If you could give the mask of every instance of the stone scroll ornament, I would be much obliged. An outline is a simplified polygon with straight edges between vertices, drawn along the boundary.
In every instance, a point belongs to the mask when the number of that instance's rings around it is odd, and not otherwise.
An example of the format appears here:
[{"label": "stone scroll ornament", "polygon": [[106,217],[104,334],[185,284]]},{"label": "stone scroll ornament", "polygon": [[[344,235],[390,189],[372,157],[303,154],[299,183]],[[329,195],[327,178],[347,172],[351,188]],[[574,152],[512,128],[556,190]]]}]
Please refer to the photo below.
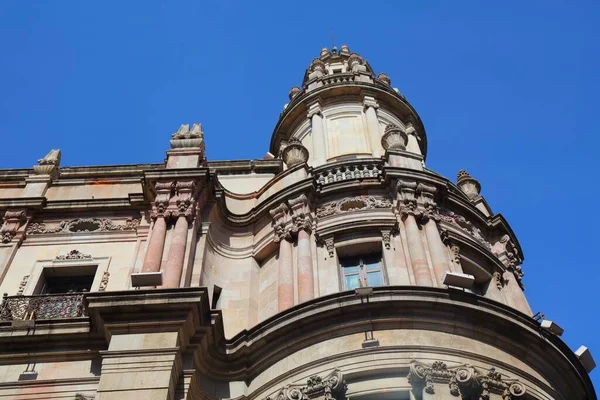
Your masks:
[{"label": "stone scroll ornament", "polygon": [[506,378],[493,367],[485,371],[466,364],[453,367],[448,367],[444,362],[436,361],[430,365],[413,361],[408,377],[409,382],[415,391],[423,391],[428,394],[443,393],[447,391],[454,396],[464,398],[476,398],[482,400],[490,400],[492,393],[501,396],[502,400],[514,400],[524,395],[526,390],[523,384],[513,379]]},{"label": "stone scroll ornament", "polygon": [[307,381],[305,385],[288,385],[283,388],[279,392],[274,398],[268,397],[264,400],[311,400],[315,399],[322,400],[341,400],[345,399],[345,394],[347,390],[347,385],[340,370],[336,370],[324,377],[316,375],[310,377]]}]

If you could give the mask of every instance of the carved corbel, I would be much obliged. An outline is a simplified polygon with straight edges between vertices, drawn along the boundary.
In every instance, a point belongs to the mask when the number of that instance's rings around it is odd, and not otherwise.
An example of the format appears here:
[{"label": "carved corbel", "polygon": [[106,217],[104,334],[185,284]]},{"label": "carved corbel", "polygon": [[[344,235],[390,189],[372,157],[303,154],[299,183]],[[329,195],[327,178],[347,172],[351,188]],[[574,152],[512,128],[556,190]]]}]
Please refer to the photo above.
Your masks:
[{"label": "carved corbel", "polygon": [[167,217],[167,210],[169,206],[170,200],[172,196],[174,187],[174,182],[156,182],[155,185],[156,197],[155,199],[151,216],[154,220],[159,217]]},{"label": "carved corbel", "polygon": [[17,211],[6,211],[3,220],[3,224],[0,233],[2,237],[2,243],[10,243],[17,233],[18,230],[22,224],[26,219],[26,210],[19,210]]}]

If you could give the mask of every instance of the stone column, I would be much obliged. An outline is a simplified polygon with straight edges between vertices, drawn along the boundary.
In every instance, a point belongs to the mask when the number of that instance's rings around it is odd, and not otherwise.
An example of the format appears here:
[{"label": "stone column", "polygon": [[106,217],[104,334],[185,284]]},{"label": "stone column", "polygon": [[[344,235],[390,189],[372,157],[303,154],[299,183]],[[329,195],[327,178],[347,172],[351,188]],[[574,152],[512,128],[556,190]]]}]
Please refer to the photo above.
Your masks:
[{"label": "stone column", "polygon": [[163,287],[168,288],[174,288],[179,287],[184,264],[184,260],[186,251],[187,239],[190,219],[193,219],[195,203],[193,200],[193,193],[195,189],[195,184],[192,180],[188,182],[177,182],[176,186],[177,194],[177,207],[178,207],[176,224],[172,236],[168,256],[164,270],[165,272],[163,282]]},{"label": "stone column", "polygon": [[278,283],[278,311],[283,311],[293,306],[294,304],[293,268],[292,244],[287,238],[282,238],[279,242],[280,247],[279,248]]},{"label": "stone column", "polygon": [[381,136],[379,122],[376,110],[379,106],[375,98],[371,96],[364,96],[363,101],[364,110],[366,118],[369,141],[372,153],[374,157],[378,157],[382,155]]},{"label": "stone column", "polygon": [[167,226],[165,216],[171,195],[173,186],[173,182],[164,183],[158,181],[155,185],[155,189],[157,193],[153,209],[152,216],[154,223],[150,240],[148,244],[143,266],[142,272],[158,272],[160,271],[165,241]]},{"label": "stone column", "polygon": [[421,286],[433,286],[426,254],[424,248],[420,231],[415,217],[417,206],[417,201],[416,196],[417,186],[416,182],[405,181],[399,180],[397,185],[398,195],[398,206],[400,215],[406,231],[408,249],[416,285]]},{"label": "stone column", "polygon": [[447,271],[451,271],[450,263],[447,256],[446,247],[443,243],[435,220],[429,218],[424,226],[434,271],[436,280],[436,284],[434,286],[440,287],[444,273]]},{"label": "stone column", "polygon": [[323,119],[321,107],[319,102],[315,102],[309,105],[309,110],[307,116],[311,121],[311,130],[313,146],[312,159],[312,165],[316,166],[324,164],[326,159],[326,146],[325,133],[323,127]]},{"label": "stone column", "polygon": [[314,298],[314,282],[311,248],[311,238],[310,231],[301,228],[298,233],[298,289],[299,303],[308,301]]}]

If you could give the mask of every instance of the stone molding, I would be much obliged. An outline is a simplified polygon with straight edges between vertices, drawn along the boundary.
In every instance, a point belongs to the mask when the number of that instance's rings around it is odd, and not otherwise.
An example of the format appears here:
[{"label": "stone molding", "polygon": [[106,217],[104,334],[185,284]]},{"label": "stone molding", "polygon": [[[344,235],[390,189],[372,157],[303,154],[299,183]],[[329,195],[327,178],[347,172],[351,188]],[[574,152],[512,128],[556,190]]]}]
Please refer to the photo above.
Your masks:
[{"label": "stone molding", "polygon": [[512,400],[523,396],[527,389],[518,380],[506,378],[493,367],[485,371],[466,364],[453,367],[448,367],[444,362],[436,361],[429,365],[414,360],[411,364],[408,380],[415,390],[422,390],[426,393],[433,394],[447,390],[454,396],[465,398],[472,398],[476,397],[482,400],[490,400],[491,393],[501,395],[502,400]]},{"label": "stone molding", "polygon": [[315,399],[322,400],[341,400],[345,399],[345,394],[347,390],[347,384],[340,370],[336,369],[329,374],[323,377],[316,375],[311,376],[305,384],[287,385],[279,391],[279,392],[274,398],[268,397],[264,400],[311,400]]},{"label": "stone molding", "polygon": [[136,231],[141,222],[141,219],[131,218],[127,218],[125,222],[121,224],[113,222],[114,220],[103,218],[79,218],[68,221],[62,221],[53,227],[47,227],[45,222],[31,223],[25,232],[30,235],[60,233],[95,232],[122,231]]},{"label": "stone molding", "polygon": [[54,259],[58,261],[77,260],[91,260],[93,259],[91,255],[85,254],[79,251],[79,250],[73,249],[75,250],[72,250],[68,253],[64,255],[57,255]]}]

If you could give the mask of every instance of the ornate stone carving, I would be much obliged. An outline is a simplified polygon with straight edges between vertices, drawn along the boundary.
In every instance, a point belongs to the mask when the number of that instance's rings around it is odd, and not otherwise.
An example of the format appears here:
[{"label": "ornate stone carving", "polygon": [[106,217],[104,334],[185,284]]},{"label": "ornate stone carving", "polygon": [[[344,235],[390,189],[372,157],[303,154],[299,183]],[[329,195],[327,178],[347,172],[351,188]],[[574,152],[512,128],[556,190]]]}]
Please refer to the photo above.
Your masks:
[{"label": "ornate stone carving", "polygon": [[84,254],[77,250],[71,250],[70,252],[65,255],[57,255],[55,259],[56,260],[92,260],[92,256],[87,254]]},{"label": "ornate stone carving", "polygon": [[3,243],[8,243],[12,241],[16,234],[19,228],[26,218],[26,213],[23,209],[18,211],[6,211],[3,220],[3,224],[0,230],[0,235],[1,233]]},{"label": "ornate stone carving", "polygon": [[391,80],[388,75],[384,73],[380,73],[377,77],[376,79],[384,84],[388,86],[391,86]]},{"label": "ornate stone carving", "polygon": [[365,163],[358,160],[356,163],[339,166],[326,166],[315,173],[318,184],[323,185],[347,180],[354,179],[360,179],[379,178],[382,173],[382,166],[378,163],[371,162]]},{"label": "ornate stone carving", "polygon": [[381,232],[382,236],[382,241],[384,245],[385,249],[391,249],[391,231],[383,231]]},{"label": "ornate stone carving", "polygon": [[154,220],[159,217],[165,217],[168,206],[173,193],[173,191],[175,184],[174,182],[156,182],[155,185],[156,196],[151,216]]},{"label": "ornate stone carving", "polygon": [[470,198],[473,199],[479,196],[481,190],[481,186],[479,182],[470,176],[466,170],[460,170],[457,175],[457,184],[462,191]]},{"label": "ornate stone carving", "polygon": [[417,191],[419,194],[418,204],[422,207],[423,215],[427,217],[432,218],[436,215],[437,211],[437,205],[435,202],[434,198],[437,191],[437,187],[427,185],[420,182],[417,186]]},{"label": "ornate stone carving", "polygon": [[349,65],[351,71],[354,72],[362,72],[366,71],[366,67],[364,65],[364,60],[362,57],[355,53],[354,53],[349,56],[348,61],[348,67]]},{"label": "ornate stone carving", "polygon": [[283,149],[282,154],[282,158],[288,168],[293,166],[307,162],[309,156],[309,152],[307,148],[303,145],[299,139],[295,138],[291,138],[287,146]]},{"label": "ornate stone carving", "polygon": [[519,264],[521,260],[519,256],[519,252],[516,246],[511,240],[509,235],[505,234],[492,246],[491,250],[506,266],[509,271],[514,274],[520,286],[524,288],[522,281],[524,274]]},{"label": "ornate stone carving", "polygon": [[140,219],[129,218],[122,224],[118,224],[109,219],[91,218],[79,218],[69,221],[62,221],[54,227],[49,228],[43,223],[33,223],[28,226],[27,230],[27,234],[33,234],[64,233],[87,232],[125,231],[135,231],[140,223]]},{"label": "ornate stone carving", "polygon": [[452,255],[452,261],[456,266],[461,267],[461,271],[462,270],[461,263],[460,252],[460,248],[459,246],[454,244],[450,247]]},{"label": "ornate stone carving", "polygon": [[398,180],[397,184],[398,198],[398,206],[399,212],[403,215],[416,215],[417,203],[416,193],[417,187],[417,182]]},{"label": "ornate stone carving", "polygon": [[382,147],[386,150],[406,150],[406,146],[408,142],[408,138],[407,134],[394,124],[388,124],[385,129],[384,134],[381,139]]},{"label": "ornate stone carving", "polygon": [[197,148],[204,151],[205,147],[204,140],[204,134],[200,123],[195,123],[190,130],[189,124],[182,124],[176,133],[172,134],[172,140],[170,140],[171,149]]},{"label": "ornate stone carving", "polygon": [[194,194],[196,190],[196,183],[193,181],[178,181],[175,186],[176,193],[177,197],[176,203],[177,209],[177,215],[172,215],[176,217],[183,216],[189,221],[193,220],[195,209],[196,204],[194,200]]},{"label": "ornate stone carving", "polygon": [[462,396],[462,398],[477,398],[481,400],[489,400],[492,393],[502,396],[502,400],[512,400],[525,395],[525,387],[516,380],[505,378],[492,367],[488,370],[484,371],[468,365],[462,365],[454,367],[448,367],[445,363],[438,361],[434,362],[430,365],[413,361],[408,377],[409,383],[417,390],[423,390],[430,395],[445,389],[435,384],[448,385],[449,392],[454,396]]},{"label": "ornate stone carving", "polygon": [[308,198],[303,194],[295,198],[288,200],[288,203],[290,207],[291,216],[292,220],[291,232],[295,234],[300,230],[304,230],[309,233],[312,229],[312,223],[310,211],[308,205]]},{"label": "ornate stone carving", "polygon": [[507,283],[506,280],[501,272],[497,271],[496,270],[493,274],[494,282],[499,291],[500,290],[504,289],[503,288],[506,284]]},{"label": "ornate stone carving", "polygon": [[30,277],[30,275],[24,275],[19,285],[19,289],[18,287],[17,295],[22,295],[24,294],[24,290]]},{"label": "ornate stone carving", "polygon": [[99,288],[98,287],[98,291],[105,291],[107,287],[109,281],[110,273],[107,269],[103,273]]},{"label": "ornate stone carving", "polygon": [[[325,377],[321,377],[316,375],[310,377],[307,381],[306,385],[288,385],[283,388],[274,399],[279,400],[310,400],[314,399],[325,400],[344,400],[347,389],[347,385],[340,371],[336,369],[330,374]],[[269,397],[265,400],[271,400]]]},{"label": "ornate stone carving", "polygon": [[350,51],[348,46],[346,45],[342,45],[340,49],[340,55],[347,56],[351,55],[350,54]]},{"label": "ornate stone carving", "polygon": [[487,241],[485,239],[481,233],[481,230],[475,226],[469,221],[464,217],[449,210],[441,209],[433,217],[439,220],[448,223],[458,228],[472,237],[479,242],[490,251],[492,250],[492,245]]},{"label": "ornate stone carving", "polygon": [[355,197],[349,197],[338,201],[327,203],[317,209],[316,214],[318,218],[349,212],[363,210],[369,210],[383,208],[391,208],[392,204],[391,200],[383,197],[371,196],[359,196]]},{"label": "ornate stone carving", "polygon": [[301,89],[296,86],[295,86],[289,91],[288,96],[290,100],[290,101],[294,99],[300,92],[301,94]]},{"label": "ornate stone carving", "polygon": [[289,210],[285,203],[281,203],[280,205],[269,211],[270,214],[273,221],[274,239],[275,243],[285,239],[289,240],[291,237],[290,231],[287,225],[286,216]]},{"label": "ornate stone carving", "polygon": [[38,165],[33,167],[35,175],[48,175],[51,177],[56,177],[60,163],[61,157],[61,153],[60,149],[53,149],[43,158],[38,160]]},{"label": "ornate stone carving", "polygon": [[322,60],[318,59],[314,59],[309,67],[309,79],[318,78],[322,77],[323,76],[327,73],[325,64]]},{"label": "ornate stone carving", "polygon": [[324,244],[328,252],[330,258],[333,258],[335,254],[335,250],[334,239],[333,237],[329,237],[324,239]]}]

